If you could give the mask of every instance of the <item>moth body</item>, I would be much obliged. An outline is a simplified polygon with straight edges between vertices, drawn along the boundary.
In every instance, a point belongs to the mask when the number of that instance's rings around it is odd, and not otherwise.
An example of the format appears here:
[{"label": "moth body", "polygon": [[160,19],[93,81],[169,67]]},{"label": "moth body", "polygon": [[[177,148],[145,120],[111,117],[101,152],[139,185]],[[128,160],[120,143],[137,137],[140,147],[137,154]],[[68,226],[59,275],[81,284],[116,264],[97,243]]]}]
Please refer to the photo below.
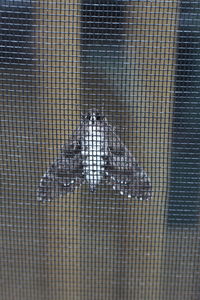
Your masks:
[{"label": "moth body", "polygon": [[55,161],[51,164],[41,179],[37,193],[38,200],[43,201],[50,201],[74,190],[83,183],[87,182],[91,191],[94,191],[103,178],[106,183],[112,186],[113,190],[125,197],[131,198],[132,197],[138,200],[147,200],[151,199],[151,182],[145,171],[140,167],[135,158],[117,135],[114,128],[110,125],[104,115],[96,110],[92,109],[83,115],[80,125],[70,138],[62,147],[59,155]]}]

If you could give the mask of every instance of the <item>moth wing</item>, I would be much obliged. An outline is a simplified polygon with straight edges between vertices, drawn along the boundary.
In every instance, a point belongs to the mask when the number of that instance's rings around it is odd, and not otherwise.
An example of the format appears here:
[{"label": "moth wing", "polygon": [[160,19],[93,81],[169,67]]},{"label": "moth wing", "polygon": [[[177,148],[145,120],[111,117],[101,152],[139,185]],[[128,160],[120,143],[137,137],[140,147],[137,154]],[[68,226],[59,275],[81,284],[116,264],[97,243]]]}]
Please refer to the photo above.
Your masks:
[{"label": "moth wing", "polygon": [[79,128],[76,133],[72,135],[71,139],[65,144],[62,146],[60,154],[58,158],[51,165],[41,179],[37,193],[37,199],[40,201],[50,201],[56,198],[60,197],[69,192],[73,192],[76,187],[83,183],[82,169],[81,148],[80,131],[81,129]]},{"label": "moth wing", "polygon": [[108,150],[107,167],[106,173],[107,174],[107,179],[108,183],[112,185],[114,190],[118,191],[120,194],[135,198],[139,200],[150,200],[151,196],[151,183],[148,177],[146,172],[140,167],[133,156],[124,144],[120,140],[114,131],[110,127],[107,131]]}]

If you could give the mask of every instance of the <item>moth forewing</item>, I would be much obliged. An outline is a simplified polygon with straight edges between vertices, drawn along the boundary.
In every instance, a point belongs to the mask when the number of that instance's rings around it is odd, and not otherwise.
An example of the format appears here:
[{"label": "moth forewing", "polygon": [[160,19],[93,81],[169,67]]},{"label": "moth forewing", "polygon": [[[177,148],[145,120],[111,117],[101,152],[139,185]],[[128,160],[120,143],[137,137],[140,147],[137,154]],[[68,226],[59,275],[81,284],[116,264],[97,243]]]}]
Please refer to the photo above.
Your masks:
[{"label": "moth forewing", "polygon": [[38,200],[43,201],[50,201],[56,198],[60,197],[69,192],[73,192],[75,188],[83,182],[82,171],[82,166],[80,142],[80,128],[78,128],[76,136],[74,133],[71,137],[68,142],[64,144],[61,148],[59,157],[55,161],[47,170],[43,176],[40,181],[39,187],[37,191],[37,196]]},{"label": "moth forewing", "polygon": [[113,186],[113,189],[117,191],[122,195],[135,198],[139,200],[149,200],[151,197],[151,185],[150,180],[147,175],[145,171],[138,165],[135,158],[128,149],[121,141],[114,131],[108,133],[109,147],[108,164],[107,171],[108,175],[107,179],[109,183]]}]

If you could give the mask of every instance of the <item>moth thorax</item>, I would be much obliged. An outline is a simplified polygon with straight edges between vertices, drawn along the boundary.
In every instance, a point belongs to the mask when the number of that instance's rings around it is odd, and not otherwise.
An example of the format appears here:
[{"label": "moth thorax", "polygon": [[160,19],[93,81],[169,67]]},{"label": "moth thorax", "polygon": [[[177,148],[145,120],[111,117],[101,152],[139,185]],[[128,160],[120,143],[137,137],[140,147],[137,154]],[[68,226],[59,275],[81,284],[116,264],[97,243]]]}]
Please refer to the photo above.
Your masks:
[{"label": "moth thorax", "polygon": [[105,166],[104,158],[105,154],[104,145],[105,143],[103,134],[100,127],[92,124],[90,124],[88,128],[87,134],[85,135],[84,144],[84,150],[82,154],[83,154],[84,158],[84,173],[86,180],[87,181],[89,185],[91,190],[94,190],[96,186],[101,180],[103,176],[104,172],[104,164]]}]

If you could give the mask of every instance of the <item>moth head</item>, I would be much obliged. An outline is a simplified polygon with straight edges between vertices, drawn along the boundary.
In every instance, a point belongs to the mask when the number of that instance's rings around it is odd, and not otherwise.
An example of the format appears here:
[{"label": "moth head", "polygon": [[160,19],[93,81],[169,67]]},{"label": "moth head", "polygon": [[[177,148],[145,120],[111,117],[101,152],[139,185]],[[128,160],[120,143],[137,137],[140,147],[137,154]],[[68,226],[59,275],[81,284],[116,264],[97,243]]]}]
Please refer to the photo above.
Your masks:
[{"label": "moth head", "polygon": [[89,122],[90,121],[94,122],[99,121],[101,121],[105,119],[104,115],[97,110],[95,109],[90,109],[87,113],[83,115],[83,118],[84,120]]}]

